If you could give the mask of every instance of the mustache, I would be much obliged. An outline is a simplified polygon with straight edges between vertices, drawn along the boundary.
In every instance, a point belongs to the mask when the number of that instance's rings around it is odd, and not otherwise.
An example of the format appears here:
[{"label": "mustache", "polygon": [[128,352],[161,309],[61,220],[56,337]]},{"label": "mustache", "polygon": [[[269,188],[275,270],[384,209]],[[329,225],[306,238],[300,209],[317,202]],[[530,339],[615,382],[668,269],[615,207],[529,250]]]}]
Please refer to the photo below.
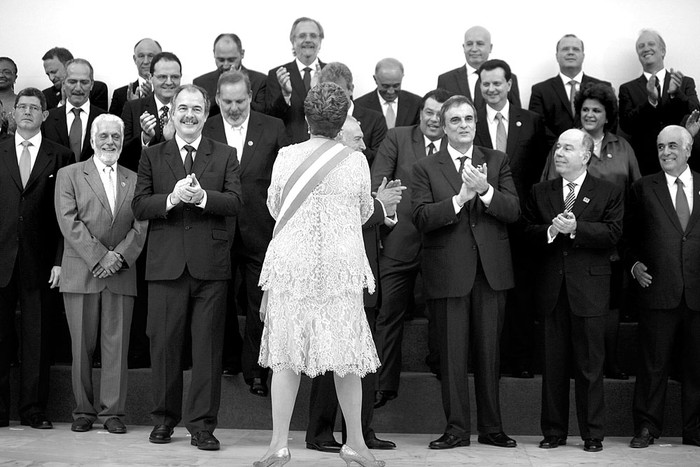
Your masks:
[{"label": "mustache", "polygon": [[180,122],[184,124],[195,124],[199,123],[199,119],[197,117],[193,116],[183,116],[185,117],[181,118]]}]

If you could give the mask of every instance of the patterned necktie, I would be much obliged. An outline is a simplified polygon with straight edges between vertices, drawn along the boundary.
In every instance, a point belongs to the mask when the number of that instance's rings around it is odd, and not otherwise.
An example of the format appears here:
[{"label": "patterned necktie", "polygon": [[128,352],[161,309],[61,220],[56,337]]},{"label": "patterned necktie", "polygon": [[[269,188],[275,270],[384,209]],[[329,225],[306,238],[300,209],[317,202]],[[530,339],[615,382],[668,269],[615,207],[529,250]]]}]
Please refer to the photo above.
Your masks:
[{"label": "patterned necktie", "polygon": [[33,145],[31,142],[25,140],[21,144],[23,147],[20,158],[19,163],[19,167],[21,180],[23,188],[26,187],[27,182],[30,176],[31,170],[31,156],[28,147]]},{"label": "patterned necktie", "polygon": [[460,175],[460,177],[464,169],[465,163],[466,159],[467,161],[467,156],[462,156],[458,158],[460,160],[460,164],[458,172]]},{"label": "patterned necktie", "polygon": [[82,109],[75,107],[71,111],[74,113],[75,117],[71,125],[69,135],[69,143],[72,150],[75,156],[75,161],[79,162],[80,160],[82,140],[83,139],[82,132],[82,121],[80,115]]},{"label": "patterned necktie", "polygon": [[159,127],[162,133],[164,127],[167,125],[169,118],[168,111],[169,113],[169,107],[166,105],[161,108],[161,112],[159,120]]},{"label": "patterned necktie", "polygon": [[436,149],[436,147],[434,143],[432,142],[426,147],[428,148],[427,155],[429,156],[435,153]]},{"label": "patterned necktie", "polygon": [[658,100],[660,101],[662,97],[662,92],[658,76],[656,75],[654,75],[655,81],[655,86],[658,96]]},{"label": "patterned necktie", "polygon": [[395,127],[396,119],[396,115],[393,106],[394,102],[387,102],[387,110],[385,118],[386,118],[387,128],[390,129]]},{"label": "patterned necktie", "polygon": [[575,190],[576,183],[572,182],[568,182],[567,186],[570,190],[567,195],[564,202],[565,207],[565,211],[570,212],[575,202]]},{"label": "patterned necktie", "polygon": [[506,152],[507,141],[507,137],[505,127],[503,123],[503,115],[498,111],[495,117],[498,122],[497,126],[496,141],[496,149],[503,152]]},{"label": "patterned necktie", "polygon": [[675,182],[677,186],[676,199],[676,211],[682,228],[685,232],[690,216],[690,211],[688,202],[685,194],[683,189],[684,185],[683,181],[678,177]]},{"label": "patterned necktie", "polygon": [[186,174],[188,175],[192,173],[194,147],[190,145],[185,145],[184,148],[187,152],[184,162],[184,166]]},{"label": "patterned necktie", "polygon": [[107,174],[108,184],[106,191],[109,204],[113,215],[114,215],[115,211],[115,201],[116,195],[115,191],[114,176],[113,178],[114,167],[108,166],[103,169],[106,174]]},{"label": "patterned necktie", "polygon": [[571,80],[567,83],[570,85],[570,91],[569,95],[571,111],[572,115],[575,116],[575,104],[574,106],[576,91],[576,87],[577,83],[575,80]]},{"label": "patterned necktie", "polygon": [[311,68],[306,66],[303,70],[304,74],[303,75],[303,81],[307,94],[310,89],[311,85]]}]

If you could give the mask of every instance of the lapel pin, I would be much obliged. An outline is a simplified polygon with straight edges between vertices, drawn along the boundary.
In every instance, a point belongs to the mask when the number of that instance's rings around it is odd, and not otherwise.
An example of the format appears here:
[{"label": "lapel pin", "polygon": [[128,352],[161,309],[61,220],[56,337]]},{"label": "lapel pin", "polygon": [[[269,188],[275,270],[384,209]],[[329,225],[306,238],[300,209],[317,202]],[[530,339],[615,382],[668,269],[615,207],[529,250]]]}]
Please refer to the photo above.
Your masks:
[{"label": "lapel pin", "polygon": [[126,184],[123,180],[121,183],[122,188],[123,187],[127,186],[126,185]]},{"label": "lapel pin", "polygon": [[587,197],[584,197],[583,200],[584,203],[589,203],[590,201],[591,200]]},{"label": "lapel pin", "polygon": [[611,159],[613,157],[612,154],[608,153],[607,156],[607,158]]},{"label": "lapel pin", "polygon": [[253,142],[252,141],[248,141],[248,146],[253,146]]},{"label": "lapel pin", "polygon": [[522,126],[522,124],[519,120],[518,122],[517,120],[516,125],[518,127]]}]

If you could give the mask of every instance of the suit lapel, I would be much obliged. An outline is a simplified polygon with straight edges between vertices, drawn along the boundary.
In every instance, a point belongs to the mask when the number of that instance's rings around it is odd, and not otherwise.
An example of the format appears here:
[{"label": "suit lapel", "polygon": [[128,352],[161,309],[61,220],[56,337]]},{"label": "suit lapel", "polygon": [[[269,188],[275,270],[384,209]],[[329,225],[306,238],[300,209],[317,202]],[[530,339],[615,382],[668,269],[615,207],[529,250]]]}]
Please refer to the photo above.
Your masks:
[{"label": "suit lapel", "polygon": [[52,161],[52,155],[46,151],[43,141],[39,149],[36,160],[32,169],[26,186],[25,191],[31,188],[39,179],[41,175],[46,169]]},{"label": "suit lapel", "polygon": [[129,186],[132,182],[125,168],[119,165],[117,166],[118,170],[116,191],[115,210],[114,217],[116,218],[125,201]]},{"label": "suit lapel", "polygon": [[289,73],[292,86],[293,94],[296,94],[298,99],[303,102],[306,96],[306,92],[302,77],[301,72],[298,67],[296,61],[292,61],[294,62],[290,62],[286,68]]},{"label": "suit lapel", "polygon": [[20,192],[23,190],[21,180],[17,158],[16,151],[14,144],[14,138],[10,138],[1,156],[1,158],[6,168],[7,173],[9,173],[11,177],[17,186],[17,187]]},{"label": "suit lapel", "polygon": [[568,95],[564,84],[559,76],[554,78],[553,87],[556,94],[560,100],[564,108],[566,108],[567,112],[573,120],[574,117],[572,113],[570,100]]},{"label": "suit lapel", "polygon": [[60,107],[60,111],[56,112],[55,117],[55,125],[58,130],[60,139],[59,143],[69,148],[70,146],[69,135],[67,125],[67,118],[65,110],[65,107]]},{"label": "suit lapel", "polygon": [[461,177],[456,170],[453,162],[448,151],[444,150],[445,151],[441,151],[435,155],[438,159],[440,166],[441,171],[446,178],[456,194],[460,191],[462,182],[461,181]]},{"label": "suit lapel", "polygon": [[549,196],[549,200],[551,208],[551,213],[555,216],[564,211],[563,190],[563,186],[562,179],[559,175],[558,177],[550,181],[550,190],[548,190]]},{"label": "suit lapel", "polygon": [[475,142],[480,146],[488,148],[493,150],[493,145],[488,124],[486,108],[477,108],[477,118],[476,137],[478,141]]},{"label": "suit lapel", "polygon": [[595,197],[595,191],[596,181],[592,175],[588,173],[585,178],[577,196],[571,211],[578,219]]},{"label": "suit lapel", "polygon": [[690,217],[686,230],[689,232],[694,226],[697,222],[700,217],[700,175],[692,171],[693,179],[693,210]]},{"label": "suit lapel", "polygon": [[165,144],[163,149],[164,153],[164,158],[173,173],[175,180],[180,180],[186,177],[184,166],[183,161],[180,155],[180,151],[174,138]]},{"label": "suit lapel", "polygon": [[509,114],[507,142],[506,151],[510,157],[513,154],[519,140],[519,136],[522,126],[521,117],[522,119],[522,109],[518,108],[511,104],[509,108]]},{"label": "suit lapel", "polygon": [[196,152],[194,163],[192,169],[199,180],[209,163],[211,159],[212,147],[209,139],[203,137],[200,142],[199,146]]},{"label": "suit lapel", "polygon": [[89,159],[84,161],[83,170],[86,182],[90,187],[104,208],[113,219],[112,211],[101,179],[96,166],[93,160]]},{"label": "suit lapel", "polygon": [[[418,125],[416,125],[413,130],[412,134],[413,146],[413,150],[415,162],[423,158],[427,155],[425,143],[425,139]],[[436,152],[442,148],[436,147]]]},{"label": "suit lapel", "polygon": [[262,122],[251,110],[245,137],[243,143],[242,156],[239,160],[241,173],[245,172],[251,161],[255,157],[254,154],[257,148],[257,144],[261,138],[263,129],[262,126]]},{"label": "suit lapel", "polygon": [[467,74],[466,66],[459,68],[457,72],[457,84],[459,89],[462,94],[472,100],[470,89],[468,82],[469,79],[472,79],[472,77],[468,77]]}]

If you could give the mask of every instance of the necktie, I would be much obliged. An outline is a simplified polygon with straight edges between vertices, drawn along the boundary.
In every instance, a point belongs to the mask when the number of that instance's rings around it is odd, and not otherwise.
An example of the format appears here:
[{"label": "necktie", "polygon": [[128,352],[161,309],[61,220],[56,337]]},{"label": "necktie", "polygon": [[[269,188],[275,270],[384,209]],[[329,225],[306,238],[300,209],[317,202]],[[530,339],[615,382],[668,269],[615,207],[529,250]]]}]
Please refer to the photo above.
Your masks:
[{"label": "necktie", "polygon": [[565,206],[565,211],[571,211],[575,201],[575,191],[574,189],[576,185],[576,183],[572,182],[568,182],[567,186],[570,190],[567,195],[564,202]]},{"label": "necktie", "polygon": [[570,80],[568,84],[570,85],[570,91],[569,95],[571,111],[572,115],[575,116],[575,106],[574,104],[576,92],[576,86],[577,82],[574,80]]},{"label": "necktie", "polygon": [[164,106],[161,108],[161,112],[159,120],[159,126],[162,134],[162,131],[165,125],[167,125],[169,118],[168,114],[169,110],[169,106]]},{"label": "necktie", "polygon": [[302,70],[304,71],[303,77],[303,81],[307,94],[310,89],[311,85],[311,76],[310,71],[311,73],[311,69],[310,67],[306,67]]},{"label": "necktie", "polygon": [[74,113],[75,117],[71,125],[69,135],[69,140],[70,146],[75,156],[75,160],[76,162],[80,161],[81,148],[82,142],[82,121],[80,115],[81,109],[76,107],[71,110]]},{"label": "necktie", "polygon": [[498,122],[497,126],[496,141],[496,149],[503,152],[506,152],[507,138],[505,127],[503,123],[503,115],[498,111],[495,117]]},{"label": "necktie", "polygon": [[680,178],[677,178],[675,182],[677,184],[676,201],[676,211],[682,228],[685,232],[690,216],[690,211],[688,202],[685,194],[683,188],[684,184]]},{"label": "necktie", "polygon": [[385,118],[386,118],[387,128],[390,129],[395,127],[396,117],[396,115],[393,106],[393,102],[387,102],[387,110]]},{"label": "necktie", "polygon": [[236,149],[236,153],[238,158],[239,164],[242,160],[242,153],[244,144],[243,137],[243,130],[242,126],[234,127],[232,127],[233,131],[234,139],[232,146]]},{"label": "necktie", "polygon": [[475,87],[474,90],[474,97],[473,101],[475,105],[476,108],[481,108],[483,105],[483,98],[482,93],[480,87],[480,85],[481,81],[479,76],[476,81]]},{"label": "necktie", "polygon": [[660,101],[662,96],[662,92],[658,76],[654,75],[655,81],[655,86],[658,96],[658,100]]},{"label": "necktie", "polygon": [[463,156],[458,158],[460,160],[460,164],[458,172],[461,175],[462,174],[467,156]]},{"label": "necktie", "polygon": [[426,147],[428,148],[427,155],[429,156],[435,153],[436,148],[434,143],[432,142]]},{"label": "necktie", "polygon": [[31,142],[25,140],[21,144],[23,147],[19,163],[19,167],[22,186],[25,188],[31,172],[31,156],[28,147],[33,145]]},{"label": "necktie", "polygon": [[108,181],[108,185],[106,190],[108,200],[113,216],[115,212],[115,199],[116,197],[114,180],[113,175],[114,169],[112,166],[108,166],[103,169],[107,175]]},{"label": "necktie", "polygon": [[185,145],[184,148],[187,152],[184,162],[184,166],[186,174],[188,175],[192,173],[193,159],[193,155],[194,149],[193,147],[189,145]]}]

